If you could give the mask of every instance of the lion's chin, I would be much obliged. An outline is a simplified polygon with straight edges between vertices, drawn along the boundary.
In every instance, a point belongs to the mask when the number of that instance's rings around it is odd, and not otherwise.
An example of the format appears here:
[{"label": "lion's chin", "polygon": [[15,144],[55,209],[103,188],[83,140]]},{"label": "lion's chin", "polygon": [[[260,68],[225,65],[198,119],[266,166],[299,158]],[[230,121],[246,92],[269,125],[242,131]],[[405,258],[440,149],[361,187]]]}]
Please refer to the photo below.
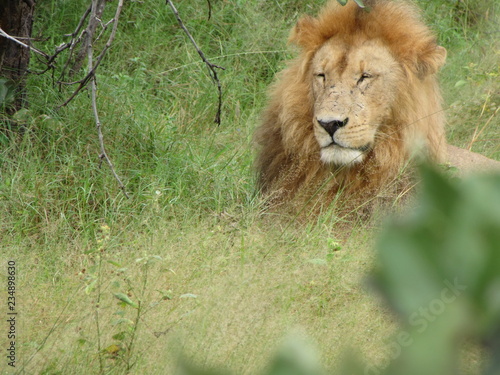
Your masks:
[{"label": "lion's chin", "polygon": [[365,158],[365,154],[362,150],[352,149],[346,148],[334,145],[321,149],[321,161],[327,164],[333,164],[337,166],[351,166],[362,162]]}]

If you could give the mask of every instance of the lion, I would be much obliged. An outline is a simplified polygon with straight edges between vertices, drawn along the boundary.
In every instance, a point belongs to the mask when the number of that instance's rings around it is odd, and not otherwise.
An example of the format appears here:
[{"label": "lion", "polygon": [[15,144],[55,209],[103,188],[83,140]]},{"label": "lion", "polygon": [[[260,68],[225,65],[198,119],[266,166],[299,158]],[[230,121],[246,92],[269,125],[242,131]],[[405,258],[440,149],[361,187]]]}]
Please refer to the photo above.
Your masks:
[{"label": "lion", "polygon": [[445,122],[437,73],[446,61],[446,49],[438,45],[435,36],[424,23],[416,7],[406,2],[382,0],[364,1],[368,9],[362,9],[351,0],[343,7],[335,0],[331,0],[316,18],[308,16],[301,18],[291,32],[290,41],[300,48],[300,55],[283,70],[271,90],[269,103],[263,114],[263,121],[256,131],[255,138],[260,147],[256,162],[259,189],[276,203],[284,203],[296,197],[298,193],[308,199],[315,197],[327,203],[338,193],[355,195],[364,199],[379,194],[382,189],[395,181],[416,150],[423,150],[431,160],[440,163],[446,160]]}]

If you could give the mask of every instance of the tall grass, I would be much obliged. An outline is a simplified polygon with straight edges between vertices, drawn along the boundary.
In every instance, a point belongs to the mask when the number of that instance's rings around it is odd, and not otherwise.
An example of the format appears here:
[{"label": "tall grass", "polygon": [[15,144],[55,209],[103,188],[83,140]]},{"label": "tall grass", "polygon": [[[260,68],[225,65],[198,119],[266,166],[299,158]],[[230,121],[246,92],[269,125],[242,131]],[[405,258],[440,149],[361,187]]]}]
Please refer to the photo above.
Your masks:
[{"label": "tall grass", "polygon": [[[0,250],[3,265],[8,258],[19,263],[21,324],[20,367],[27,373],[125,373],[129,363],[130,371],[140,373],[173,372],[180,353],[207,367],[223,364],[239,373],[253,373],[262,367],[283,337],[293,330],[311,337],[321,350],[324,366],[334,365],[344,343],[351,341],[376,364],[385,358],[384,339],[393,329],[392,317],[362,290],[361,280],[372,264],[373,226],[341,222],[329,211],[310,224],[292,222],[264,210],[254,182],[252,134],[266,100],[266,88],[294,51],[286,45],[287,32],[302,12],[314,14],[324,2],[278,1],[213,1],[210,20],[206,0],[177,2],[179,12],[209,60],[225,68],[220,74],[224,91],[222,125],[214,125],[217,94],[205,68],[166,5],[161,1],[126,1],[116,42],[98,71],[98,105],[107,149],[132,198],[122,196],[106,165],[99,166],[99,147],[87,94],[83,92],[66,107],[58,108],[72,88],[57,89],[49,74],[29,76],[29,109],[16,115],[25,130],[3,137],[0,146]],[[489,2],[420,1],[426,17],[450,55],[442,76],[452,142],[472,148],[499,159],[498,138],[498,44],[493,24],[499,7]],[[49,50],[62,42],[77,22],[88,2],[54,0],[37,4],[35,31],[38,48]],[[144,308],[137,319],[136,309],[113,296],[122,292]],[[162,258],[145,273],[142,260],[155,255]],[[126,354],[127,338],[120,332],[134,333],[133,351]],[[109,3],[104,19],[110,19],[113,3]],[[484,127],[484,131],[474,140],[474,130]],[[103,247],[103,228],[110,227]],[[100,290],[89,286],[98,279]],[[41,68],[34,58],[33,72]]]}]

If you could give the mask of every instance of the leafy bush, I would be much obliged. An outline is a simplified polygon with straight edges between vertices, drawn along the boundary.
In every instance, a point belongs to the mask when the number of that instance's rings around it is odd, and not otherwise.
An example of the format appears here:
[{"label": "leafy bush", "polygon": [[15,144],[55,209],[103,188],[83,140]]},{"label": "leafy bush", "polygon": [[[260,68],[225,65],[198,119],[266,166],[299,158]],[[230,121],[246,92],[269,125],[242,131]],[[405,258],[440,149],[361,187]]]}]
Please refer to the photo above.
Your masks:
[{"label": "leafy bush", "polygon": [[461,339],[472,339],[484,345],[493,362],[484,374],[497,374],[500,369],[498,353],[500,349],[500,311],[498,287],[500,280],[500,176],[496,175],[473,178],[460,182],[448,180],[428,166],[422,170],[423,178],[423,189],[417,209],[405,218],[393,221],[387,225],[378,243],[379,255],[379,266],[373,278],[377,286],[402,321],[404,330],[397,335],[393,360],[384,374],[454,374],[456,369]]}]

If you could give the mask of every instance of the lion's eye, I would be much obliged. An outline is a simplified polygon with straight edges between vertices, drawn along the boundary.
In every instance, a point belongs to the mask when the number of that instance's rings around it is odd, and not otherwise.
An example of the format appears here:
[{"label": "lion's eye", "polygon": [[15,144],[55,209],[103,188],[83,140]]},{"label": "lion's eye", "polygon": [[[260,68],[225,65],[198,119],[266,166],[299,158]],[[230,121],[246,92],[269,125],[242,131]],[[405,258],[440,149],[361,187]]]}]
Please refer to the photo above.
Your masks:
[{"label": "lion's eye", "polygon": [[358,84],[362,83],[365,79],[368,79],[372,77],[373,76],[368,73],[364,72],[358,80],[357,83]]},{"label": "lion's eye", "polygon": [[324,81],[326,77],[324,73],[316,73],[316,77],[319,79]]}]

